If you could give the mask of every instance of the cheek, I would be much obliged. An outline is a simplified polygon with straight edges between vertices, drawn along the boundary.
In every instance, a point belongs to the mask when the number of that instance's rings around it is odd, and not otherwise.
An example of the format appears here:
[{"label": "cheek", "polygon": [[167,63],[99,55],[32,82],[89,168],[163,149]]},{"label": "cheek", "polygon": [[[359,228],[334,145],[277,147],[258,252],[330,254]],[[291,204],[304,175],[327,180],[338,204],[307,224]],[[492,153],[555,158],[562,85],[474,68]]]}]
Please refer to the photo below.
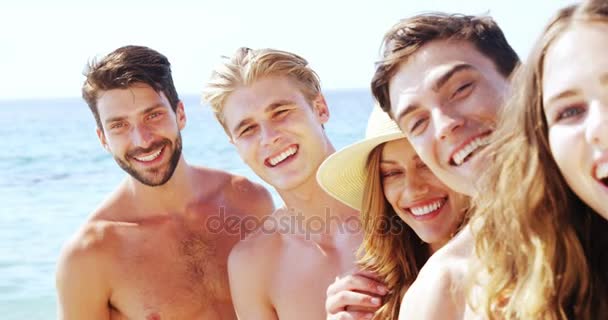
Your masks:
[{"label": "cheek", "polygon": [[431,160],[433,140],[432,137],[432,130],[434,130],[432,126],[429,126],[426,131],[422,134],[418,136],[409,136],[408,140],[416,153],[420,157],[422,161],[426,163]]},{"label": "cheek", "polygon": [[557,165],[564,176],[571,176],[580,174],[574,166],[575,161],[577,161],[576,156],[582,156],[581,144],[575,131],[571,128],[555,127],[549,128],[548,138],[552,156]]},{"label": "cheek", "polygon": [[423,169],[419,169],[423,172],[420,172],[419,179],[420,179],[425,182],[426,186],[430,189],[444,193],[448,193],[453,192],[444,184],[431,172],[429,168],[425,168]]},{"label": "cheek", "polygon": [[393,208],[397,208],[398,207],[398,203],[400,192],[399,192],[401,188],[398,187],[393,184],[384,184],[383,187],[384,194],[386,199]]},{"label": "cheek", "polygon": [[244,162],[249,165],[253,164],[253,163],[255,159],[255,151],[253,147],[253,144],[246,141],[239,141],[239,142],[235,144],[235,146],[239,155]]},{"label": "cheek", "polygon": [[107,138],[106,141],[107,146],[110,152],[114,153],[115,154],[119,153],[127,149],[128,144],[126,139],[124,139],[117,137],[113,137],[111,138]]},{"label": "cheek", "polygon": [[498,113],[499,109],[501,108],[503,103],[502,96],[495,88],[490,87],[486,87],[480,89],[474,96],[470,101],[469,105],[467,109],[470,114],[476,116],[474,117],[484,122],[491,123],[495,123]]}]

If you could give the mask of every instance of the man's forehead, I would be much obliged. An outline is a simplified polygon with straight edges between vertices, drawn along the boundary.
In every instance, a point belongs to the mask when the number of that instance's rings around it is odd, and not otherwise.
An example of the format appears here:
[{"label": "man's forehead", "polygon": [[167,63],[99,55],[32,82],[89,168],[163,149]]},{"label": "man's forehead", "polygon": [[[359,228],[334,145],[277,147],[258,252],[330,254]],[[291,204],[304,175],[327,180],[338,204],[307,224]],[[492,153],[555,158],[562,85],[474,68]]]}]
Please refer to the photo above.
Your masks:
[{"label": "man's forehead", "polygon": [[118,113],[123,114],[128,114],[134,112],[138,112],[156,105],[161,106],[169,106],[168,98],[161,92],[157,92],[149,86],[133,86],[126,88],[122,88],[112,89],[100,92],[97,102],[97,108],[99,114],[103,119],[104,115],[113,116]]},{"label": "man's forehead", "polygon": [[488,58],[481,52],[477,48],[474,44],[466,40],[447,40],[443,39],[429,42],[425,44],[408,57],[405,61],[401,63],[400,68],[417,69],[420,71],[435,67],[439,65],[454,63],[458,61],[468,63],[474,65],[487,63]]},{"label": "man's forehead", "polygon": [[227,98],[222,112],[224,117],[225,122],[229,125],[233,125],[247,118],[251,118],[256,116],[265,114],[271,111],[270,108],[273,104],[286,101],[300,101],[304,95],[296,88],[291,89],[277,82],[276,90],[256,90],[255,86],[241,87],[236,90]]}]

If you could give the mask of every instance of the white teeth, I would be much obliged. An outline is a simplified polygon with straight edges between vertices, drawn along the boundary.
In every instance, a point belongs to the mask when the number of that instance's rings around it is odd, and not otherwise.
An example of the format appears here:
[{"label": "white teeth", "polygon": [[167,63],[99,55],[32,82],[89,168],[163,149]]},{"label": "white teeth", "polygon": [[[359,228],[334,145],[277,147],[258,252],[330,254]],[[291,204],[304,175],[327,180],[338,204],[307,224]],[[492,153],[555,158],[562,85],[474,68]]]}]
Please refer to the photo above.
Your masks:
[{"label": "white teeth", "polygon": [[488,144],[490,139],[489,135],[477,138],[465,146],[453,156],[453,160],[456,165],[461,165],[466,158],[473,152],[480,147]]},{"label": "white teeth", "polygon": [[607,178],[608,178],[608,162],[600,164],[596,167],[595,174],[596,179],[601,180]]},{"label": "white teeth", "polygon": [[286,159],[288,157],[296,153],[297,149],[296,147],[292,147],[287,150],[283,152],[279,155],[270,159],[269,158],[269,162],[272,166],[276,166],[279,163]]},{"label": "white teeth", "polygon": [[157,151],[157,152],[144,157],[133,157],[139,161],[146,162],[147,162],[151,161],[157,158],[160,154],[162,150],[162,148]]},{"label": "white teeth", "polygon": [[430,204],[425,206],[415,207],[411,207],[410,210],[414,215],[419,216],[425,215],[435,211],[436,210],[443,206],[445,200],[443,198],[442,200],[438,200]]}]

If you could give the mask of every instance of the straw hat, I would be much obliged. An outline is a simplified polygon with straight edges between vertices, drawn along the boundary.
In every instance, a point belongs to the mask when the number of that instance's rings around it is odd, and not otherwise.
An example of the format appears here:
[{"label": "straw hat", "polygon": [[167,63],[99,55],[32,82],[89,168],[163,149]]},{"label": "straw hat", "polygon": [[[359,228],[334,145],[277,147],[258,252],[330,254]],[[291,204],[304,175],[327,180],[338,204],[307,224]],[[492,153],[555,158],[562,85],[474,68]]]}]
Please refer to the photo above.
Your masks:
[{"label": "straw hat", "polygon": [[375,105],[368,121],[365,138],[338,151],[331,155],[322,163],[317,172],[317,180],[321,187],[330,195],[347,205],[357,210],[361,210],[364,186],[367,172],[366,167],[366,162],[371,151],[377,146],[383,143],[405,137],[395,122],[377,105]]}]

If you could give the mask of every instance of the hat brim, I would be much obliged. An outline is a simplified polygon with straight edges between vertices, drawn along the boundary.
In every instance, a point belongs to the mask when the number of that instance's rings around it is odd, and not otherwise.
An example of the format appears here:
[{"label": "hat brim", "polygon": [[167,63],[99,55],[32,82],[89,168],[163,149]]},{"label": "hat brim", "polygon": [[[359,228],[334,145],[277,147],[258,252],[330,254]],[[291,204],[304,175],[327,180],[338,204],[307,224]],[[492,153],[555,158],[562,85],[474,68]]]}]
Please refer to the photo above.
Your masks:
[{"label": "hat brim", "polygon": [[383,143],[398,139],[405,138],[404,134],[400,132],[396,132],[362,140],[345,147],[329,156],[321,165],[317,172],[317,181],[323,190],[338,200],[356,210],[361,210],[363,197],[363,191],[367,173],[366,165],[370,152],[377,146]]}]

